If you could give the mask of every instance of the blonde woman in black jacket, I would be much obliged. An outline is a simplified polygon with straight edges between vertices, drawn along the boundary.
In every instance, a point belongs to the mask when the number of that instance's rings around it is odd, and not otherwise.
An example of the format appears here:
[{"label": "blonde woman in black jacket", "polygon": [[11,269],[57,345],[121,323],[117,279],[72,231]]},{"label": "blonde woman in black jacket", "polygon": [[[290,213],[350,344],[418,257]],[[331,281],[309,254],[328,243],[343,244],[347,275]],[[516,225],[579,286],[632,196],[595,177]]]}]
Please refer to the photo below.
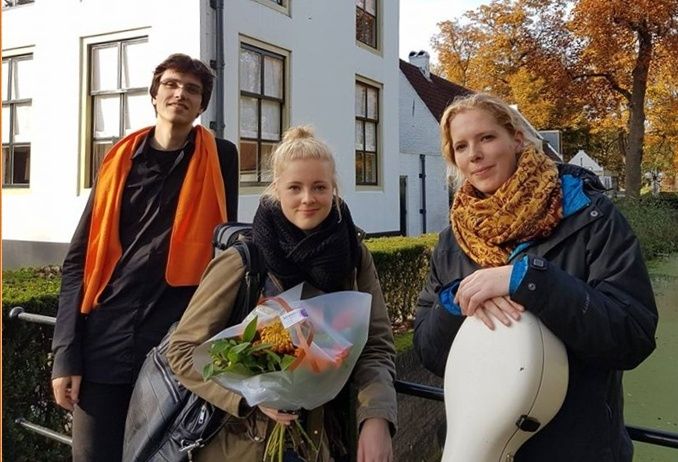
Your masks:
[{"label": "blonde woman in black jacket", "polygon": [[452,103],[441,118],[442,146],[448,164],[461,181],[451,211],[451,226],[442,231],[432,257],[427,284],[419,296],[414,339],[415,347],[424,365],[441,377],[444,373],[446,357],[456,333],[467,316],[478,316],[491,330],[498,321],[510,326],[526,309],[537,316],[566,346],[569,360],[569,384],[564,403],[555,418],[522,446],[516,455],[515,462],[559,461],[624,462],[632,461],[633,448],[623,420],[622,371],[637,367],[654,349],[657,314],[653,293],[637,240],[624,218],[603,193],[597,177],[582,168],[556,164],[542,153],[540,141],[532,139],[515,112],[500,99],[480,93]]}]

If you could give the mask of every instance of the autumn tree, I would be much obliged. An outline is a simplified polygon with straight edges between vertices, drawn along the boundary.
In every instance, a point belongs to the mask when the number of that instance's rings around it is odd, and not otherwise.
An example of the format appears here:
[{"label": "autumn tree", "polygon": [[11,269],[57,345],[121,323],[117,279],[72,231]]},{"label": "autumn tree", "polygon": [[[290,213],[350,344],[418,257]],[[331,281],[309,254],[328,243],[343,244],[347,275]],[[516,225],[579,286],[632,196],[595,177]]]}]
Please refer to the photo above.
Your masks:
[{"label": "autumn tree", "polygon": [[569,27],[577,38],[573,79],[604,79],[610,90],[620,95],[624,99],[628,112],[627,130],[628,134],[625,157],[626,165],[626,192],[632,196],[639,196],[642,179],[641,167],[646,125],[646,109],[648,84],[651,80],[651,71],[655,70],[663,59],[670,59],[678,54],[678,0],[636,0],[632,2],[621,0],[579,0],[574,7]]},{"label": "autumn tree", "polygon": [[662,171],[675,180],[678,169],[678,74],[674,69],[676,61],[663,60],[657,67],[653,80],[647,89],[647,128],[642,167],[643,171],[652,170]]},{"label": "autumn tree", "polygon": [[454,20],[439,23],[440,33],[433,37],[432,44],[438,55],[441,73],[449,79],[474,90],[490,92],[518,105],[522,113],[538,128],[558,128],[566,126],[576,114],[577,108],[573,101],[567,98],[570,77],[560,58],[550,50],[565,48],[567,38],[564,23],[566,2],[559,0],[499,0],[466,13],[464,21]]},{"label": "autumn tree", "polygon": [[648,128],[648,151],[663,158],[677,152],[678,146],[670,134],[675,132],[675,106],[678,95],[672,66],[678,61],[678,0],[581,0],[568,2],[564,0],[497,0],[465,14],[465,21],[446,21],[440,24],[440,32],[431,41],[439,55],[444,75],[473,89],[492,92],[519,106],[520,110],[539,128],[558,128],[573,134],[589,130],[584,138],[597,148],[605,146],[605,154],[613,154],[615,147],[623,152],[626,188],[629,195],[638,196],[640,189],[645,132]]}]

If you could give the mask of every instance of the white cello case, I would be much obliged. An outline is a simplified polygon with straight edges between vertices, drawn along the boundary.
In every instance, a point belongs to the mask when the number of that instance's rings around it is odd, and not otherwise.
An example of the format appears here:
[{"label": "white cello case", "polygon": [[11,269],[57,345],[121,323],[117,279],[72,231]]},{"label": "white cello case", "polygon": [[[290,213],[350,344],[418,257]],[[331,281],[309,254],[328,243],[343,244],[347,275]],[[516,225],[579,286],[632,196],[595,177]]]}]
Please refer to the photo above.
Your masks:
[{"label": "white cello case", "polygon": [[445,370],[444,391],[447,425],[447,434],[441,462],[510,462],[521,446],[554,417],[562,405],[567,391],[569,369],[566,350],[562,342],[534,315],[526,311],[522,313],[520,321],[513,321],[509,328],[493,318],[495,330],[491,330],[476,317],[468,317],[461,326],[451,347]]}]

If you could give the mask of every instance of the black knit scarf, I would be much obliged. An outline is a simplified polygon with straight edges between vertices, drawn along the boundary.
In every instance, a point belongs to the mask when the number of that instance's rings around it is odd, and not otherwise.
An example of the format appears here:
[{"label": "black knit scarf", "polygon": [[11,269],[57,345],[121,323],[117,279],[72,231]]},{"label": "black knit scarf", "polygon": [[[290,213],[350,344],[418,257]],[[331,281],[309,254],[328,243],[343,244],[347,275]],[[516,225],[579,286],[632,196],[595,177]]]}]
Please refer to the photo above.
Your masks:
[{"label": "black knit scarf", "polygon": [[278,202],[263,197],[253,220],[253,233],[254,241],[263,254],[269,271],[281,280],[285,290],[305,281],[324,292],[343,291],[346,279],[358,265],[360,250],[358,243],[357,234],[349,209],[344,202],[340,200],[341,220],[336,207],[332,207],[329,215],[316,229],[309,233],[298,228],[285,217]]}]

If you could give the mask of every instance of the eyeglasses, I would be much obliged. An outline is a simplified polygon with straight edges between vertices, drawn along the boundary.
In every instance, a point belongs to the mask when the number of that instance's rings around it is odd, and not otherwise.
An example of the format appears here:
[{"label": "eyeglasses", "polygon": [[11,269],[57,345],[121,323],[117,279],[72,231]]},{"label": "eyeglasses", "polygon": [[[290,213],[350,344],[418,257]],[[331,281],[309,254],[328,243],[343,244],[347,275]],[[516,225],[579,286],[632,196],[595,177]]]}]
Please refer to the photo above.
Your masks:
[{"label": "eyeglasses", "polygon": [[176,90],[180,88],[184,89],[189,95],[196,96],[201,95],[203,90],[201,86],[195,84],[189,83],[184,83],[180,81],[173,79],[167,79],[169,80],[160,81],[160,85],[161,85],[168,90],[172,91]]}]

